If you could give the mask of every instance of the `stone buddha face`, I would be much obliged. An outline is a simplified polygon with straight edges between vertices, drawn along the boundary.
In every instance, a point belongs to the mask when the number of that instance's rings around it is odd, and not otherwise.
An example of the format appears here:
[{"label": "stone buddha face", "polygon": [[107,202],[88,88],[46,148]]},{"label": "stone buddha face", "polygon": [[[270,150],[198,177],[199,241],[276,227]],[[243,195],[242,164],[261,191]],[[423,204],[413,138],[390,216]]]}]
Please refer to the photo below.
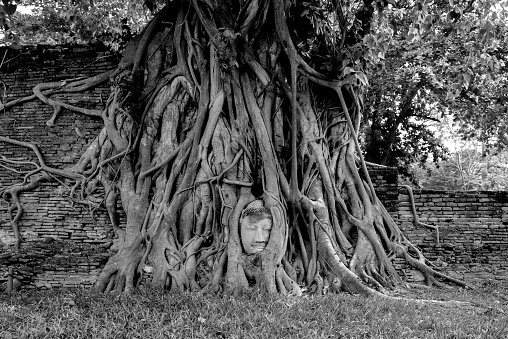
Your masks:
[{"label": "stone buddha face", "polygon": [[272,217],[270,212],[263,204],[261,200],[255,200],[247,206],[242,212],[240,220],[240,234],[244,252],[248,254],[253,254],[261,252],[267,245],[270,235],[272,224]]}]

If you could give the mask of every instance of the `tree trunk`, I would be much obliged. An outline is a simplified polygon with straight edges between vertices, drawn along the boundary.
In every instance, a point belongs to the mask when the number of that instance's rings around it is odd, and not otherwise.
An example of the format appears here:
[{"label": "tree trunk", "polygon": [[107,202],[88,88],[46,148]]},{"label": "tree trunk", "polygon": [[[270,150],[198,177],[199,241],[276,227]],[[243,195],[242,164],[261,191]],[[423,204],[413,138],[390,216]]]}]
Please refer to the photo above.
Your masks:
[{"label": "tree trunk", "polygon": [[[327,288],[334,292],[345,290],[368,295],[405,284],[392,266],[391,257],[399,256],[423,271],[431,284],[436,273],[426,266],[423,256],[405,238],[377,198],[363,160],[357,161],[354,155],[360,155],[357,134],[362,112],[357,89],[317,73],[298,53],[286,19],[288,2],[280,0],[241,1],[237,3],[193,0],[189,2],[172,1],[154,17],[143,32],[127,46],[118,68],[111,73],[111,95],[102,113],[105,127],[74,168],[67,170],[83,188],[99,182],[105,187],[107,208],[118,237],[119,249],[109,260],[94,286],[101,291],[130,291],[143,281],[144,271],[154,269],[149,284],[167,289],[201,290],[237,292],[255,287],[274,293],[301,294],[301,286],[320,292]],[[258,253],[246,253],[240,229],[249,205],[258,199],[270,216],[269,238]],[[118,198],[127,217],[126,225],[116,223],[116,202]],[[331,93],[334,109],[324,107],[322,92]],[[17,191],[8,190],[6,194],[17,195]]]}]

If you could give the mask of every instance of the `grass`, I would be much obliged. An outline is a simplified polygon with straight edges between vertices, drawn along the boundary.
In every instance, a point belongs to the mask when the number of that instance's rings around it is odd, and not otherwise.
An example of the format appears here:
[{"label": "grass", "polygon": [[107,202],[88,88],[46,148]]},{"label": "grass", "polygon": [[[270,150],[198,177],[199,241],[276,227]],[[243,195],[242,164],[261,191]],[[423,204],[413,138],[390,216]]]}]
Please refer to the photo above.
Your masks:
[{"label": "grass", "polygon": [[8,295],[0,294],[0,338],[330,338],[508,338],[508,301],[503,295],[508,296],[508,286],[485,285],[476,291],[468,291],[460,289],[448,291],[430,290],[412,290],[398,294],[407,298],[469,301],[482,307],[475,308],[458,306],[452,307],[415,303],[411,301],[390,301],[364,298],[347,294],[320,296],[287,297],[258,294],[242,297],[199,295],[188,293],[163,293],[152,290],[144,290],[130,296],[95,294],[88,290],[78,290],[27,291]]}]

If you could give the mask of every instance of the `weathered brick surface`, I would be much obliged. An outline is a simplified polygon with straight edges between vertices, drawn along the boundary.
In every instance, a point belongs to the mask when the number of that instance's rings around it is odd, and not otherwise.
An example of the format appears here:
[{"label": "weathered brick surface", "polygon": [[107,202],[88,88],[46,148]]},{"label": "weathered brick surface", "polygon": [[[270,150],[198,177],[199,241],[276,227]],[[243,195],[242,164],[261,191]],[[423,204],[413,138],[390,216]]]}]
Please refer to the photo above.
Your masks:
[{"label": "weathered brick surface", "polygon": [[[414,226],[409,197],[407,190],[397,185],[397,170],[393,168],[369,169],[379,197],[409,240],[421,250],[425,256],[441,271],[455,277],[471,282],[482,280],[499,280],[508,281],[508,192],[475,191],[469,192],[422,190],[414,190],[415,207],[419,218],[421,222],[439,227],[440,237],[440,243],[436,243],[436,232],[428,228]],[[409,281],[423,279],[420,273],[398,262],[397,267],[405,272]]]},{"label": "weathered brick surface", "polygon": [[484,191],[466,192],[450,192],[423,190],[414,191],[416,209],[421,222],[439,226],[441,243],[437,244],[435,231],[421,227],[415,228],[407,191],[401,188],[399,192],[399,202],[396,217],[401,228],[412,242],[420,248],[428,259],[436,262],[440,268],[454,276],[470,281],[491,279],[508,281],[508,192],[488,192]]},{"label": "weathered brick surface", "polygon": [[[111,254],[110,247],[113,235],[105,212],[101,210],[91,211],[86,207],[71,202],[69,198],[69,187],[55,182],[43,184],[34,191],[21,196],[24,209],[20,230],[25,241],[18,253],[12,253],[13,233],[11,229],[7,203],[0,199],[0,239],[11,246],[0,248],[0,285],[6,281],[8,266],[13,266],[16,276],[22,283],[24,288],[89,285]],[[33,87],[42,82],[53,82],[85,76],[89,77],[114,68],[118,60],[117,56],[100,47],[76,46],[39,46],[18,50],[0,48],[0,53],[5,61],[0,71],[0,79],[5,86],[5,97],[7,101],[33,94]],[[52,117],[53,109],[36,99],[0,113],[0,135],[35,143],[43,153],[46,164],[58,168],[72,166],[97,134],[103,124],[101,120],[63,110],[54,127],[48,127],[45,122]],[[91,108],[102,108],[109,94],[108,83],[95,89],[81,93],[54,96],[77,106]],[[0,142],[0,156],[16,160],[36,160],[32,150]],[[0,190],[22,181],[23,175],[17,174],[0,167]]]},{"label": "weathered brick surface", "polygon": [[[459,192],[415,191],[416,208],[421,221],[440,226],[441,243],[436,245],[435,231],[424,228],[414,228],[407,192],[397,186],[397,170],[392,168],[370,168],[370,174],[380,199],[411,241],[423,251],[424,255],[446,273],[471,281],[478,279],[508,279],[508,192]],[[24,209],[20,230],[25,240],[18,253],[12,252],[13,233],[9,222],[8,205],[0,199],[0,240],[12,245],[0,248],[0,285],[6,281],[8,267],[14,267],[16,277],[23,283],[22,288],[47,288],[91,285],[112,252],[113,234],[107,215],[103,209],[93,210],[70,201],[68,187],[57,182],[44,184],[32,192],[21,195]],[[54,128],[45,125],[52,114],[52,108],[35,100],[0,113],[0,135],[36,143],[44,155],[48,165],[63,168],[73,165],[101,128],[102,120],[63,111]],[[21,50],[0,50],[1,56],[6,55],[5,60],[11,60],[0,69],[0,78],[6,86],[5,94],[8,100],[32,94],[32,87],[41,82],[49,82],[82,76],[91,76],[115,67],[117,57],[100,48],[84,47],[49,47],[40,46]],[[66,101],[82,107],[102,108],[110,90],[106,85],[88,92],[62,96]],[[18,160],[36,160],[30,150],[0,142],[0,156]],[[0,167],[0,189],[20,182],[23,176]],[[411,281],[421,278],[416,272],[399,264]],[[82,136],[76,134],[76,127]]]},{"label": "weathered brick surface", "polygon": [[48,237],[41,240],[24,242],[22,249],[17,253],[10,251],[0,255],[0,262],[5,266],[13,266],[15,275],[25,289],[38,288],[91,286],[100,272],[100,268],[104,266],[111,253],[108,251],[109,243],[105,243],[101,245],[76,241],[69,241]]},{"label": "weathered brick surface", "polygon": [[383,203],[388,212],[392,214],[396,213],[398,204],[398,172],[396,168],[390,167],[383,168],[373,167],[369,167],[368,171],[376,191],[377,196]]}]

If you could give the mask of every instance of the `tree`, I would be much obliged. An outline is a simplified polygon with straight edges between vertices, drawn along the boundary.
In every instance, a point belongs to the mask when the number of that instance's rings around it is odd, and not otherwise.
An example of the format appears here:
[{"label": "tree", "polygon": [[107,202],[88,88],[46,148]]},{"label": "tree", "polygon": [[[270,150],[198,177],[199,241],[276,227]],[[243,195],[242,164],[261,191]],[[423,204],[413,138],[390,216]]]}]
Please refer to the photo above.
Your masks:
[{"label": "tree", "polygon": [[506,150],[497,154],[482,153],[478,148],[464,147],[451,153],[449,158],[436,164],[429,164],[427,169],[415,168],[416,180],[422,188],[440,190],[487,190],[504,191],[508,189],[508,166],[507,162],[508,154]]},{"label": "tree", "polygon": [[418,71],[411,67],[404,66],[404,60],[398,56],[392,56],[387,57],[383,69],[375,71],[370,78],[370,85],[366,99],[365,121],[363,131],[365,157],[367,161],[381,165],[397,167],[400,174],[411,178],[411,165],[425,163],[429,158],[436,162],[445,157],[446,150],[431,128],[429,121],[435,122],[440,120],[443,110],[447,108],[439,100],[429,89],[426,81],[415,75]]},{"label": "tree", "polygon": [[[464,125],[461,135],[465,135],[474,130],[480,139],[497,134],[499,140],[503,140],[505,122],[502,105],[506,90],[506,53],[508,45],[508,28],[506,19],[507,5],[506,1],[467,2],[453,1],[450,9],[441,2],[421,3],[397,2],[385,14],[393,32],[393,40],[383,67],[374,70],[369,78],[371,86],[366,97],[365,142],[366,159],[371,162],[399,167],[402,173],[408,174],[411,162],[425,163],[430,154],[435,162],[443,158],[443,147],[428,128],[428,123],[449,114]],[[407,14],[414,11],[420,13],[415,17]],[[493,132],[493,126],[499,126],[498,130]]]},{"label": "tree", "polygon": [[[464,284],[432,269],[418,249],[406,239],[377,197],[364,162],[357,137],[363,110],[362,94],[367,81],[365,73],[368,65],[378,61],[385,45],[369,44],[370,40],[382,41],[388,32],[382,14],[387,3],[368,0],[357,2],[260,0],[252,1],[174,0],[167,3],[126,47],[117,69],[97,77],[36,86],[35,96],[55,108],[56,115],[62,108],[102,117],[105,126],[76,165],[69,169],[48,168],[35,145],[1,136],[0,141],[26,146],[37,154],[38,160],[24,182],[3,189],[3,195],[11,201],[13,211],[21,211],[20,194],[56,174],[75,183],[71,196],[87,197],[96,185],[104,186],[104,201],[119,241],[119,251],[111,257],[98,278],[96,288],[101,291],[132,291],[140,280],[146,264],[153,268],[152,285],[169,289],[241,291],[255,285],[269,292],[301,294],[300,283],[321,292],[326,279],[332,291],[345,290],[366,295],[376,294],[404,284],[393,266],[392,257],[399,257],[423,272],[429,285],[442,285],[441,279]],[[111,81],[111,94],[103,111],[86,110],[52,99],[54,92],[79,92],[102,81]],[[255,215],[247,224],[256,224],[261,251],[251,252],[241,236],[244,219]],[[119,225],[116,219],[118,198],[126,215],[126,225]],[[10,166],[26,164],[7,159]],[[258,222],[268,215],[271,223]],[[16,229],[19,220],[15,217],[12,223]],[[5,103],[5,108],[20,102]]]},{"label": "tree", "polygon": [[4,6],[3,29],[4,27],[3,42],[10,45],[88,43],[101,42],[116,50],[122,48],[126,41],[130,40],[133,34],[138,33],[144,26],[157,8],[155,4],[148,9],[143,3],[112,0],[80,1],[71,1],[54,0],[50,1],[26,0],[21,3],[32,10],[30,14],[15,11],[17,6],[6,0]]},{"label": "tree", "polygon": [[508,93],[508,55],[508,48],[500,59],[502,65],[495,71],[486,73],[477,77],[477,83],[470,92],[460,96],[453,104],[451,108],[454,110],[454,119],[459,129],[458,133],[464,140],[477,141],[482,144],[484,157],[488,153],[496,153],[501,152],[508,147],[508,96],[505,94]]}]

